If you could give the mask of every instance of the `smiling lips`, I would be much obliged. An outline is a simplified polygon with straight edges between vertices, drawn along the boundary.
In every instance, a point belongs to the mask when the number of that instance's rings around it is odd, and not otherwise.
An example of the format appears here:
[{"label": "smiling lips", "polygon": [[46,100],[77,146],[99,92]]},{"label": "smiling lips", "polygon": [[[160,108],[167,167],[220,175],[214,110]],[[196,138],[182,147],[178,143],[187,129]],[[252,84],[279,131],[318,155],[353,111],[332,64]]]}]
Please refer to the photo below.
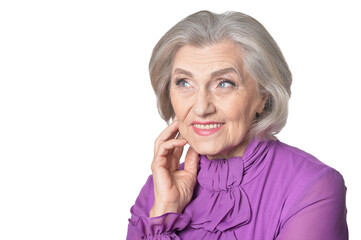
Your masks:
[{"label": "smiling lips", "polygon": [[192,127],[195,133],[201,136],[208,136],[218,131],[224,124],[225,123],[215,122],[192,122]]}]

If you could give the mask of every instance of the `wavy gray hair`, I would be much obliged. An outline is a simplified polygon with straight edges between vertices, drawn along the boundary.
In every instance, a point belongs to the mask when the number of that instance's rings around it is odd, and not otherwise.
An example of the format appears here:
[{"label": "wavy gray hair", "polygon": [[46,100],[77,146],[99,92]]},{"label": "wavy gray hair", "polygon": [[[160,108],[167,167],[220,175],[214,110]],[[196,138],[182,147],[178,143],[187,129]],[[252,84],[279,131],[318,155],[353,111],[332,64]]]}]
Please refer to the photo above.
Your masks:
[{"label": "wavy gray hair", "polygon": [[200,47],[221,42],[225,40],[229,40],[238,45],[242,52],[243,63],[246,70],[256,82],[260,94],[268,96],[263,112],[256,117],[248,133],[250,138],[255,137],[262,139],[273,139],[275,134],[281,131],[287,122],[288,110],[288,103],[291,93],[290,87],[292,82],[292,75],[284,58],[277,44],[265,28],[255,19],[245,14],[237,12],[228,12],[221,14],[217,14],[207,11],[200,11],[189,16],[184,19],[171,28],[159,41],[153,50],[149,65],[149,69],[151,82],[157,98],[158,111],[163,119],[168,122],[175,114],[170,100],[169,91],[173,60],[177,51],[184,45],[191,45],[196,47]]}]

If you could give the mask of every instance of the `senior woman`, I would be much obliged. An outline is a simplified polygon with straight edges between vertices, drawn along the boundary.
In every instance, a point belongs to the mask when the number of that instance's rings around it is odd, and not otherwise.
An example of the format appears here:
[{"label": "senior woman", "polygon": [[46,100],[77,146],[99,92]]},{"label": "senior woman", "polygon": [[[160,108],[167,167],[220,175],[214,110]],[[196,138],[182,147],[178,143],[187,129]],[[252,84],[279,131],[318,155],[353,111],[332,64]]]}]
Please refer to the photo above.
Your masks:
[{"label": "senior woman", "polygon": [[[237,239],[318,240],[322,239],[333,240],[348,239],[345,200],[346,187],[340,173],[324,164],[308,153],[280,142],[274,135],[280,131],[286,123],[288,103],[292,78],[287,64],[275,41],[261,24],[249,16],[235,11],[217,15],[206,10],[191,15],[179,22],[164,35],[155,47],[150,62],[150,77],[157,97],[160,114],[164,120],[173,122],[158,136],[155,145],[152,172],[131,210],[127,239]],[[183,164],[178,164],[185,144],[190,144]]]}]

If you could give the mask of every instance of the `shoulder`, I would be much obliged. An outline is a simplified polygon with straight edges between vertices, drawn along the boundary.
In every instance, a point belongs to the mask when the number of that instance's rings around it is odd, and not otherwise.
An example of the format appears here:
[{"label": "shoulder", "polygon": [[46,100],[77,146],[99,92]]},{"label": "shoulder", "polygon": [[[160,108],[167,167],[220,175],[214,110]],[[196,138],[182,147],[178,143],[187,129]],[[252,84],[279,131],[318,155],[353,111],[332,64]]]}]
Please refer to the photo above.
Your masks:
[{"label": "shoulder", "polygon": [[314,156],[300,149],[286,144],[279,141],[276,141],[274,145],[273,158],[272,164],[276,166],[279,171],[295,180],[299,178],[303,181],[312,181],[317,179],[323,175],[329,172],[334,172],[335,170],[331,167],[321,161]]},{"label": "shoulder", "polygon": [[284,219],[288,219],[293,214],[306,205],[327,199],[339,199],[338,202],[345,198],[346,189],[342,175],[338,171],[327,165],[312,155],[295,147],[276,141],[274,145],[274,152],[272,162],[272,167],[276,167],[278,173],[284,181],[285,200],[284,205]]},{"label": "shoulder", "polygon": [[298,148],[289,145],[277,140],[274,145],[275,145],[275,152],[281,154],[283,158],[288,158],[288,160],[294,160],[303,161],[308,163],[312,163],[318,165],[324,165],[322,162],[312,155]]},{"label": "shoulder", "polygon": [[286,144],[279,141],[275,141],[274,148],[272,160],[272,168],[275,168],[280,175],[284,178],[293,189],[303,189],[309,187],[322,178],[328,175],[333,177],[335,181],[339,181],[343,183],[343,179],[341,175],[338,171],[324,163],[318,159],[314,156],[300,149]]},{"label": "shoulder", "polygon": [[270,160],[268,166],[269,169],[267,174],[272,176],[272,178],[282,185],[283,193],[289,196],[289,198],[293,198],[305,192],[321,179],[327,176],[330,187],[334,186],[345,185],[341,174],[336,170],[321,161],[314,156],[298,148],[288,145],[277,140],[273,142]]}]

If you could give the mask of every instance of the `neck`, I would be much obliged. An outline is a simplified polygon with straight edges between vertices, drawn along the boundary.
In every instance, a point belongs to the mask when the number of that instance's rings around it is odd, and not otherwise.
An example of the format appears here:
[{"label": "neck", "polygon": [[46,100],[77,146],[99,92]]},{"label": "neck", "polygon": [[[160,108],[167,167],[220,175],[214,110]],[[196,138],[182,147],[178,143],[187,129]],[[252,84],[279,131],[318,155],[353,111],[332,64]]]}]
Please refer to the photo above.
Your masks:
[{"label": "neck", "polygon": [[206,155],[209,160],[218,159],[228,159],[234,157],[243,156],[244,153],[250,141],[251,140],[247,138],[245,139],[244,139],[236,146],[226,150],[218,154],[214,155]]}]

